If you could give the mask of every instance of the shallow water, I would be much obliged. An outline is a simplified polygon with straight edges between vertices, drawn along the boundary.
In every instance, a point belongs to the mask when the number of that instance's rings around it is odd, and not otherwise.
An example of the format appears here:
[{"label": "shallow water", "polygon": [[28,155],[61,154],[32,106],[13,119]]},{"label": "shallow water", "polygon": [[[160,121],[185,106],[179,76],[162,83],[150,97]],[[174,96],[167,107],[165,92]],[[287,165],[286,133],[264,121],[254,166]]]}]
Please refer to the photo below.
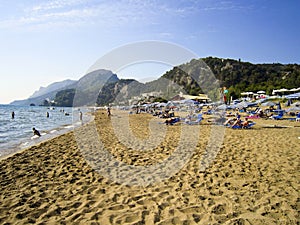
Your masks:
[{"label": "shallow water", "polygon": [[[72,108],[68,107],[65,108],[59,107],[24,106],[0,105],[0,157],[13,153],[23,148],[25,148],[58,135],[66,132],[81,124],[79,120],[79,109]],[[33,133],[32,129],[34,126],[43,135],[39,138],[33,138]],[[87,114],[88,109],[82,108],[80,110],[84,113],[83,122],[85,122],[90,119]],[[15,115],[13,119],[11,113],[14,111]],[[47,117],[47,112],[49,113],[49,117]]]}]

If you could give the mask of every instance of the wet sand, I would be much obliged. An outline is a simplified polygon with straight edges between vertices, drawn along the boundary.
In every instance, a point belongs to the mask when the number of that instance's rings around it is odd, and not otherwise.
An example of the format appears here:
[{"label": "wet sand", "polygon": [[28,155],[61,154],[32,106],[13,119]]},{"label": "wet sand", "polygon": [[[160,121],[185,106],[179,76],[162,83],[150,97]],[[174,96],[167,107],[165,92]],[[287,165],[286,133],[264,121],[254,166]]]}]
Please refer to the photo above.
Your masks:
[{"label": "wet sand", "polygon": [[[176,124],[172,127],[157,123],[164,120],[154,119],[153,127],[157,126],[167,134],[157,146],[151,146],[161,134],[152,135],[147,123],[154,118],[149,114],[130,115],[128,122],[136,139],[129,141],[129,132],[122,132],[122,119],[127,117],[127,112],[113,111],[110,120],[104,111],[98,111],[95,118],[95,123],[85,125],[78,130],[60,136],[30,148],[0,161],[0,224],[205,224],[299,224],[299,211],[300,207],[299,188],[300,123],[285,120],[281,121],[258,119],[253,129],[235,130],[225,129],[224,141],[216,153],[207,152],[211,131],[219,129],[205,120],[199,125],[192,126]],[[144,174],[137,174],[121,179],[118,173],[120,167],[127,169],[140,168]],[[106,150],[116,161],[106,161],[101,151],[97,153],[93,145],[97,143],[96,139],[100,140]],[[177,154],[176,150],[181,144],[186,151],[180,156],[184,164],[180,165],[167,159]],[[149,170],[156,165],[168,165],[167,171],[162,166],[156,171]],[[144,138],[154,137],[147,146],[142,145]],[[192,140],[198,140],[194,147],[189,149],[187,143]],[[209,161],[204,170],[201,170],[201,162]],[[184,129],[190,129],[189,135],[182,136]],[[174,172],[169,176],[163,177],[164,172]],[[141,177],[148,178],[150,182],[144,182]],[[95,128],[98,136],[93,136]],[[116,137],[116,133],[121,137],[122,141]],[[151,173],[157,177],[152,180]],[[184,139],[181,143],[179,139]]]}]

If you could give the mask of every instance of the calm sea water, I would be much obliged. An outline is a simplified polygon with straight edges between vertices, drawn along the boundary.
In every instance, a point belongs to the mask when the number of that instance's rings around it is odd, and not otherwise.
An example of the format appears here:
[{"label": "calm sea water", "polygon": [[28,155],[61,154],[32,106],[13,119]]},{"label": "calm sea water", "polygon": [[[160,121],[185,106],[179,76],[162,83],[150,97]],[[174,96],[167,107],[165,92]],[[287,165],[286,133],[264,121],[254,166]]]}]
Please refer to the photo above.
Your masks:
[{"label": "calm sea water", "polygon": [[[37,143],[51,138],[68,131],[81,124],[79,120],[79,109],[69,108],[70,107],[62,108],[58,107],[52,108],[36,106],[22,106],[0,105],[0,157],[13,153],[21,149],[28,147]],[[43,135],[39,138],[34,138],[32,129],[34,126]],[[83,119],[86,123],[90,118],[88,118],[87,109],[80,109],[83,113]],[[16,113],[14,119],[12,117],[12,112]],[[47,117],[47,112],[49,113],[49,117]]]}]

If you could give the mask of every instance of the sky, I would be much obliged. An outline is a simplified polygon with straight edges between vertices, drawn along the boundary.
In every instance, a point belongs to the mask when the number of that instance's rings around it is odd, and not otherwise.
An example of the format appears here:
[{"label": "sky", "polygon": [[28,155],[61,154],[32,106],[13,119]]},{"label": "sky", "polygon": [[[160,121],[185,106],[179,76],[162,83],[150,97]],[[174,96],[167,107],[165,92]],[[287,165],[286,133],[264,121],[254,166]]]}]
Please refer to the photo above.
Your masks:
[{"label": "sky", "polygon": [[[54,82],[70,79],[79,80],[97,60],[114,49],[132,43],[151,40],[167,42],[183,47],[194,53],[200,58],[210,56],[235,59],[255,63],[300,63],[300,31],[299,27],[300,15],[298,11],[300,7],[300,0],[237,0],[233,1],[219,0],[25,0],[0,0],[0,11],[0,104],[7,104],[14,100],[27,98],[42,86],[46,86]],[[141,80],[147,80],[162,75],[165,71],[170,69],[171,65],[159,63],[141,63],[123,68],[117,73],[119,77],[124,78],[132,77]]]}]

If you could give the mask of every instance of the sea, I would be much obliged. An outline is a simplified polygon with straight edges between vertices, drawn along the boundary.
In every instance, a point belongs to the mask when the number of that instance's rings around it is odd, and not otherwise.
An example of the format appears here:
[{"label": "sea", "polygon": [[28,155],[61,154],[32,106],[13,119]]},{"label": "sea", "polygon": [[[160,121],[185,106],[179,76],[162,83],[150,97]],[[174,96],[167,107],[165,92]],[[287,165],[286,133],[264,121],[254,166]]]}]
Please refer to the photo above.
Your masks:
[{"label": "sea", "polygon": [[[92,117],[88,108],[56,107],[32,106],[24,106],[0,105],[0,158],[1,158],[44,141],[60,135],[69,131],[91,120]],[[41,137],[34,136],[32,129],[34,127],[41,133]],[[83,113],[82,122],[80,119],[80,111]],[[12,112],[14,112],[14,118],[12,118]],[[48,113],[49,117],[46,117]]]}]

